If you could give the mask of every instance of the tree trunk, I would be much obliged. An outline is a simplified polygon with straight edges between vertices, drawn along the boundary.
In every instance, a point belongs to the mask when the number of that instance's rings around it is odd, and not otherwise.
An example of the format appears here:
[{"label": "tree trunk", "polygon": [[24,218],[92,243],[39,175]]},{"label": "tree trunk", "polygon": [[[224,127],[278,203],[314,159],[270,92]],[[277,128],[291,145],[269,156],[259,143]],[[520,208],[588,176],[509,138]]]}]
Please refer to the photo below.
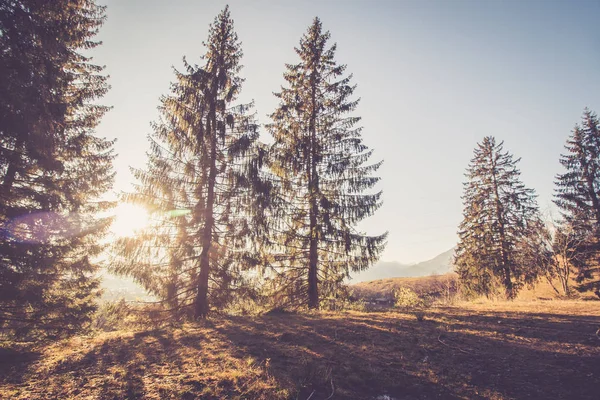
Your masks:
[{"label": "tree trunk", "polygon": [[216,175],[216,165],[214,157],[216,153],[216,136],[211,139],[211,164],[207,183],[208,187],[207,194],[207,198],[204,218],[205,222],[202,238],[202,251],[200,257],[200,271],[198,283],[197,295],[195,301],[195,309],[194,316],[196,319],[201,318],[205,318],[209,311],[208,296],[208,286],[210,266],[210,252],[212,241],[212,234],[214,222],[213,212],[214,200],[214,187]]},{"label": "tree trunk", "polygon": [[316,225],[317,220],[316,215],[317,212],[316,201],[311,200],[310,221],[310,239],[309,256],[308,291],[308,305],[310,309],[319,309],[318,281],[318,239]]},{"label": "tree trunk", "polygon": [[559,278],[561,282],[562,288],[565,296],[570,296],[569,277],[570,279],[570,268],[568,264],[569,263],[564,262],[563,268],[562,270],[559,274]]},{"label": "tree trunk", "polygon": [[546,273],[545,277],[547,281],[556,294],[560,296],[561,294],[554,284],[552,276],[551,276],[547,274]]},{"label": "tree trunk", "polygon": [[195,301],[194,319],[206,318],[209,310],[208,295],[208,286],[210,271],[210,252],[212,241],[212,233],[214,225],[214,217],[213,213],[214,205],[214,193],[217,170],[216,165],[216,146],[217,142],[215,101],[216,97],[216,84],[213,84],[213,92],[215,93],[212,97],[207,126],[207,136],[210,141],[210,163],[207,184],[207,195],[204,213],[204,219],[205,223],[202,236],[202,251],[200,257],[200,271],[198,281],[197,293]]},{"label": "tree trunk", "polygon": [[[318,207],[317,203],[318,181],[317,168],[316,124],[317,112],[316,98],[317,84],[316,79],[317,71],[313,70],[311,76],[311,113],[309,125],[310,144],[309,149],[309,161],[307,166],[309,178],[309,189],[310,209],[309,213],[310,229],[309,263],[308,284],[308,305],[310,309],[319,309],[318,278],[318,243],[319,239],[318,234]],[[318,53],[314,65],[315,70],[320,55]]]},{"label": "tree trunk", "polygon": [[505,295],[508,300],[512,300],[514,297],[514,289],[511,277],[511,274],[508,256],[508,251],[506,237],[504,215],[504,211],[500,199],[495,169],[497,168],[494,160],[491,161],[494,169],[493,176],[493,182],[496,201],[496,217],[498,222],[500,238],[501,243],[500,244],[502,268],[502,272],[504,276],[503,282],[505,289]]},{"label": "tree trunk", "polygon": [[513,284],[511,278],[510,270],[507,265],[504,268],[504,277],[505,295],[507,300],[513,300],[514,298],[514,291]]}]

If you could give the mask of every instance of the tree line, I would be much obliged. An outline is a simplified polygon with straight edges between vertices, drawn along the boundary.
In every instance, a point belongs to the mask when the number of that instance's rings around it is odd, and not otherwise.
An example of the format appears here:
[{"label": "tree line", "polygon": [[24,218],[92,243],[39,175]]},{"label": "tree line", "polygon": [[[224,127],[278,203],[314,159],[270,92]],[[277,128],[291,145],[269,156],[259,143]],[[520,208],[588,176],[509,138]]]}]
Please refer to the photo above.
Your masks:
[{"label": "tree line", "polygon": [[[459,230],[459,240],[454,259],[462,288],[467,295],[495,295],[501,287],[507,299],[513,299],[524,286],[535,284],[540,277],[546,278],[558,294],[570,296],[573,290],[571,283],[573,277],[578,291],[593,291],[600,298],[600,123],[596,114],[585,108],[581,123],[576,125],[566,142],[565,151],[559,158],[565,172],[556,175],[554,201],[560,212],[560,218],[555,221],[543,221],[537,204],[535,191],[522,183],[517,165],[520,159],[516,159],[493,137],[486,137],[477,146],[467,170],[463,196],[464,211]],[[560,285],[553,284],[557,279]]]},{"label": "tree line", "polygon": [[[358,105],[351,76],[335,59],[336,47],[316,17],[296,48],[297,60],[285,66],[285,84],[276,95],[280,102],[266,127],[274,142],[269,145],[261,142],[253,104],[244,104],[237,101],[245,80],[240,77],[242,48],[227,6],[210,26],[200,66],[183,59],[183,70],[175,70],[170,92],[160,98],[159,119],[153,122],[146,167],[134,171],[135,189],[121,200],[141,204],[150,210],[152,223],[135,237],[119,239],[111,247],[110,271],[132,277],[174,314],[198,319],[240,301],[262,301],[275,306],[319,308],[325,298],[339,296],[350,273],[370,267],[384,248],[387,234],[369,236],[357,229],[357,223],[381,207],[381,192],[371,191],[380,179],[374,175],[382,162],[368,163],[373,152],[362,142],[360,118],[352,115]],[[38,331],[59,335],[75,331],[91,320],[99,293],[98,255],[108,251],[102,240],[112,220],[100,216],[116,204],[100,200],[113,183],[113,142],[94,136],[94,130],[108,107],[96,103],[108,89],[107,78],[85,53],[100,44],[94,38],[105,19],[105,9],[91,0],[60,0],[52,2],[19,0],[0,2],[1,102],[0,170],[2,177],[0,268],[0,328],[5,335],[21,336]]]},{"label": "tree line", "polygon": [[[171,314],[196,319],[245,301],[276,307],[320,308],[329,300],[344,297],[349,273],[370,268],[385,248],[387,233],[371,236],[357,229],[360,221],[374,214],[382,204],[382,193],[376,189],[381,161],[371,162],[372,152],[363,141],[352,77],[335,59],[336,45],[316,17],[295,48],[297,57],[284,67],[284,84],[275,95],[279,103],[265,126],[272,143],[262,143],[254,105],[238,102],[245,80],[240,76],[243,52],[228,6],[211,23],[199,65],[183,60],[183,70],[176,69],[169,93],[160,98],[159,118],[152,123],[146,167],[133,170],[136,181],[133,191],[121,200],[141,204],[150,210],[153,222],[134,237],[122,238],[110,245],[110,271],[136,279]],[[18,338],[38,331],[57,336],[74,332],[91,321],[99,294],[99,257],[108,250],[102,240],[111,225],[111,218],[101,216],[116,204],[101,199],[113,184],[114,142],[96,136],[94,131],[109,107],[96,103],[108,90],[107,76],[86,54],[101,43],[94,39],[105,19],[105,9],[91,0],[9,0],[0,2],[0,331]],[[520,183],[516,160],[491,137],[479,144],[468,170],[464,196],[465,210],[456,257],[457,272],[468,291],[487,295],[501,285],[512,299],[523,285],[534,282],[543,273],[555,278],[576,267],[581,288],[597,286],[597,253],[600,218],[598,198],[600,147],[597,116],[586,110],[583,125],[575,128],[561,162],[568,172],[558,176],[556,202],[563,212],[561,224],[551,233],[540,218],[534,192]]]},{"label": "tree line", "polygon": [[218,310],[245,299],[275,306],[319,308],[322,300],[339,294],[350,272],[364,270],[377,260],[385,245],[386,234],[369,237],[356,228],[357,223],[375,212],[381,205],[381,192],[368,192],[380,179],[373,176],[382,162],[368,163],[373,152],[362,142],[360,118],[351,115],[358,105],[350,75],[345,74],[346,66],[335,61],[336,44],[329,44],[330,36],[316,17],[295,50],[299,59],[287,65],[284,74],[285,84],[275,95],[280,102],[266,127],[274,142],[270,145],[260,142],[253,104],[240,104],[237,99],[244,83],[240,76],[242,49],[227,6],[210,26],[201,65],[193,65],[184,60],[184,71],[176,71],[170,94],[161,98],[160,119],[153,124],[147,168],[134,171],[138,182],[135,192],[127,195],[127,199],[149,208],[156,221],[137,236],[117,240],[115,247],[116,257],[111,267],[117,273],[133,277],[168,306],[169,310],[196,318],[205,317],[211,308]]}]

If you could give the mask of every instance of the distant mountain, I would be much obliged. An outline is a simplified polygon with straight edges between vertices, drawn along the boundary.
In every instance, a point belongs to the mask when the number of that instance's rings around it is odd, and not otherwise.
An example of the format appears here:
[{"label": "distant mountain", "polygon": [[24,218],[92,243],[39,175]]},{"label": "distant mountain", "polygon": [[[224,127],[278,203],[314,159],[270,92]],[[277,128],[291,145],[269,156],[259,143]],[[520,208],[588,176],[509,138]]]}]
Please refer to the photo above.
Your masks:
[{"label": "distant mountain", "polygon": [[351,284],[381,279],[400,277],[418,277],[427,276],[433,274],[444,274],[452,270],[452,259],[454,252],[453,248],[429,260],[412,265],[408,265],[397,262],[379,262],[369,269],[362,272],[352,274]]},{"label": "distant mountain", "polygon": [[[379,262],[366,271],[358,273],[352,274],[352,279],[348,282],[351,284],[376,280],[400,277],[419,277],[428,276],[434,274],[444,274],[452,270],[452,259],[454,252],[454,247],[430,260],[411,265],[397,262]],[[102,298],[103,301],[110,301],[122,298],[128,301],[144,301],[155,300],[147,292],[132,279],[113,275],[105,271],[102,275],[102,281],[101,286],[104,291]]]}]

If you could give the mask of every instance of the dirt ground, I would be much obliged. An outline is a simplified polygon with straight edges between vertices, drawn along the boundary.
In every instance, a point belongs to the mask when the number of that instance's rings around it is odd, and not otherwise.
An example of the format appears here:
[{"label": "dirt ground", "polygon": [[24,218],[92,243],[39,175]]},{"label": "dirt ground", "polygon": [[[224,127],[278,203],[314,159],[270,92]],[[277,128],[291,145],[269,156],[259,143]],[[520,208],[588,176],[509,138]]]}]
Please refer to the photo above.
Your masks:
[{"label": "dirt ground", "polygon": [[156,330],[103,334],[92,337],[79,337],[47,346],[0,349],[0,399],[312,399],[600,399],[600,338],[595,333],[600,327],[600,301],[539,301],[532,302],[461,304],[454,307],[436,308],[424,312],[330,313],[285,314],[255,317],[219,317],[201,323]]}]

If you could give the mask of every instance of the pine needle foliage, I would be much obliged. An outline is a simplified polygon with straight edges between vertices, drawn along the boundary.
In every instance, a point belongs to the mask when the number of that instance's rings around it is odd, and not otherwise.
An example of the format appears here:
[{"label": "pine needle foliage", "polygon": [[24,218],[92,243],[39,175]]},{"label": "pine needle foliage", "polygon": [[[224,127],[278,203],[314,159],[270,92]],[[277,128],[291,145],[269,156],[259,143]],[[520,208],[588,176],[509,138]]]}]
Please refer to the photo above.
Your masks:
[{"label": "pine needle foliage", "polygon": [[362,142],[360,118],[352,115],[360,101],[352,98],[355,87],[351,82],[352,75],[344,76],[346,67],[335,62],[336,44],[329,45],[330,33],[323,30],[321,21],[316,17],[295,50],[300,60],[294,64],[287,64],[284,76],[287,85],[274,95],[279,99],[279,105],[271,116],[272,122],[268,127],[274,141],[271,149],[269,165],[277,183],[278,193],[273,200],[272,217],[269,229],[271,236],[271,255],[268,282],[273,293],[284,302],[318,308],[321,300],[338,294],[350,271],[365,270],[377,260],[384,248],[387,235],[369,236],[358,230],[357,225],[361,220],[372,215],[382,205],[381,192],[364,193],[376,185],[380,178],[373,176],[382,163],[367,164],[373,152]]},{"label": "pine needle foliage", "polygon": [[600,264],[599,260],[600,240],[600,123],[596,114],[585,108],[581,123],[575,126],[565,145],[566,153],[561,155],[560,162],[566,171],[556,176],[555,203],[561,211],[562,223],[572,236],[571,245],[568,251],[573,254],[569,257],[578,271],[576,279],[579,283],[577,289],[582,291],[593,290],[600,296]]},{"label": "pine needle foliage", "polygon": [[4,334],[19,337],[41,332],[52,335],[73,333],[90,321],[98,291],[98,281],[94,277],[98,267],[94,259],[104,249],[100,242],[111,220],[97,217],[97,213],[107,210],[112,204],[97,200],[112,184],[113,142],[94,136],[94,129],[108,108],[95,102],[108,91],[107,78],[87,54],[99,44],[94,37],[105,19],[104,9],[91,0],[11,0],[0,2],[0,309],[0,328]]},{"label": "pine needle foliage", "polygon": [[129,201],[145,205],[152,211],[154,223],[138,236],[120,239],[116,244],[117,255],[113,268],[115,272],[133,277],[175,313],[196,318],[206,317],[211,309],[220,310],[237,298],[254,295],[251,283],[253,274],[248,272],[257,265],[256,238],[264,234],[261,210],[267,202],[270,183],[262,179],[262,164],[266,151],[258,140],[258,130],[251,104],[235,104],[243,82],[240,76],[242,49],[227,7],[211,23],[202,66],[189,64],[184,58],[184,72],[175,71],[176,80],[172,85],[170,94],[161,98],[160,120],[153,125],[153,133],[149,138],[151,146],[146,169],[133,170],[138,181],[135,193],[126,196]]},{"label": "pine needle foliage", "polygon": [[463,219],[459,227],[459,241],[455,255],[455,265],[463,289],[468,294],[493,295],[501,284],[508,299],[513,299],[524,284],[534,282],[540,268],[534,263],[536,252],[540,251],[542,245],[539,234],[543,227],[539,214],[534,190],[525,187],[520,180],[520,172],[517,167],[518,159],[514,159],[510,153],[503,150],[503,142],[497,143],[493,137],[486,137],[475,148],[473,157],[467,169],[462,199],[464,204]]}]

